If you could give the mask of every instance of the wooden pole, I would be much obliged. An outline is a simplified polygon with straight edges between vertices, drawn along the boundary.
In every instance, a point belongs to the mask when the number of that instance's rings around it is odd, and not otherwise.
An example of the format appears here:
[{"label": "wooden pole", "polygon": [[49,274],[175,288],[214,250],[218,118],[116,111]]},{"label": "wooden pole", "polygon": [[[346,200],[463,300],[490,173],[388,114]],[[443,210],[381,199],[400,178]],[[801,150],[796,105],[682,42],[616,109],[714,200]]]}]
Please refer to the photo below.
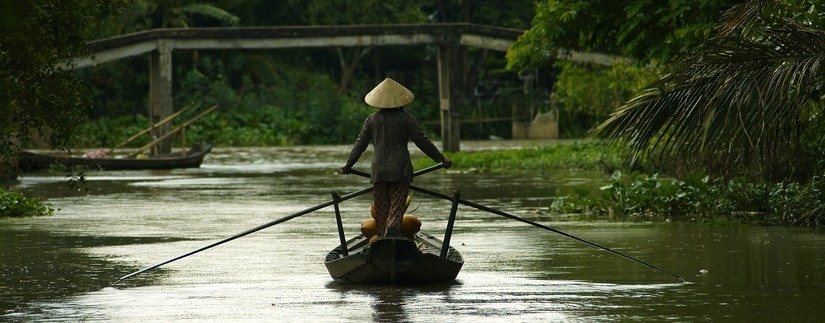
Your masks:
[{"label": "wooden pole", "polygon": [[448,253],[455,220],[460,197],[460,191],[455,191],[452,201],[452,205],[448,220],[447,227],[445,231],[445,235],[443,241],[442,248],[440,254],[441,258],[446,258]]},{"label": "wooden pole", "polygon": [[[157,49],[150,54],[150,89],[149,93],[150,101],[149,111],[150,123],[153,129],[152,134],[158,137],[169,138],[166,135],[171,127],[168,123],[155,127],[154,124],[159,123],[159,121],[173,114],[172,75],[172,57],[173,45],[170,41],[164,40],[157,40]],[[155,147],[158,154],[162,154],[171,152],[171,140],[165,140]]]},{"label": "wooden pole", "polygon": [[107,154],[113,153],[116,149],[124,146],[135,139],[153,130],[153,129],[171,121],[175,118],[180,115],[184,112],[194,107],[194,103],[190,103],[190,104],[181,109],[181,110],[153,125],[141,131],[129,138],[123,142],[110,149]]},{"label": "wooden pole", "polygon": [[454,87],[456,83],[454,79],[457,75],[453,75],[454,66],[457,62],[458,45],[440,45],[438,52],[438,72],[441,121],[442,150],[446,152],[458,152],[460,149],[460,120],[456,102],[457,98]]},{"label": "wooden pole", "polygon": [[200,114],[192,118],[181,125],[161,136],[156,139],[148,144],[145,145],[137,150],[134,154],[138,154],[143,151],[152,147],[153,147],[163,140],[175,134],[185,127],[209,113],[213,111],[219,107],[217,104]]},{"label": "wooden pole", "polygon": [[333,192],[332,195],[337,227],[338,229],[339,237],[341,245],[341,253],[344,257],[348,255],[348,250],[341,216],[339,207],[340,197],[338,194]]}]

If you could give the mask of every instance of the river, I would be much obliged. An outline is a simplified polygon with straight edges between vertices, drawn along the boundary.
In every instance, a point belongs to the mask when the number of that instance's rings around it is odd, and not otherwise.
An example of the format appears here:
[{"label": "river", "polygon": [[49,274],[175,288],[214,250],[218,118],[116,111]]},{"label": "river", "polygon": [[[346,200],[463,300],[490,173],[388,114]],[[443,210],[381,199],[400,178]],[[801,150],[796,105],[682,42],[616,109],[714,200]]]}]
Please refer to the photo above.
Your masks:
[{"label": "river", "polygon": [[[59,210],[55,216],[0,219],[0,321],[74,322],[81,321],[130,322],[162,321],[397,322],[628,322],[815,322],[825,318],[821,308],[825,289],[825,234],[824,229],[587,220],[546,210],[557,193],[601,185],[608,179],[600,173],[543,172],[527,175],[501,175],[442,169],[417,178],[413,184],[447,194],[460,190],[463,199],[510,213],[628,255],[684,278],[685,282],[639,263],[541,228],[460,205],[451,244],[464,255],[465,264],[455,283],[420,287],[341,285],[331,280],[322,260],[339,241],[332,207],[281,223],[117,283],[118,278],[271,221],[331,200],[331,192],[342,195],[370,186],[364,178],[336,174],[349,149],[345,145],[260,148],[215,148],[200,168],[164,171],[87,172],[87,181],[80,191],[70,191],[61,172],[26,174],[14,189],[45,198]],[[423,222],[423,230],[438,236],[444,233],[450,202],[415,193],[411,207]],[[358,234],[360,222],[368,217],[369,194],[342,203],[343,221],[348,238]],[[356,167],[364,169],[369,160],[368,152]],[[482,147],[462,142],[464,151]]]}]

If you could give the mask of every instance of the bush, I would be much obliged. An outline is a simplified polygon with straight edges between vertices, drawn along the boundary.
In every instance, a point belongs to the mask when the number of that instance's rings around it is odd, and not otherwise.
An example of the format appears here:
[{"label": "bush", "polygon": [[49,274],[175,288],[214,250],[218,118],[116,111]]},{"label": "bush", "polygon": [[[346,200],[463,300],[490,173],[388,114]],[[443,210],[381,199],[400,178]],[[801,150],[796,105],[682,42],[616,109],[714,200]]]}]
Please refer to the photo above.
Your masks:
[{"label": "bush", "polygon": [[[101,117],[84,124],[83,139],[78,143],[78,147],[91,148],[114,147],[123,142],[135,134],[141,131],[149,126],[148,118],[144,115],[129,115],[117,117]],[[142,146],[152,141],[149,135],[144,135],[130,142],[129,147],[137,147]]]},{"label": "bush", "polygon": [[560,129],[571,134],[563,134],[563,137],[577,137],[593,128],[599,123],[605,120],[610,113],[629,100],[645,86],[657,78],[657,70],[646,66],[641,66],[626,60],[620,60],[611,66],[590,65],[567,61],[558,61],[555,66],[561,71],[553,88],[555,101],[562,107]]},{"label": "bush", "polygon": [[53,215],[55,211],[51,206],[43,203],[35,198],[28,198],[17,192],[10,192],[0,186],[0,217],[17,217]]},{"label": "bush", "polygon": [[[200,59],[200,68],[184,71],[180,89],[175,90],[176,110],[189,103],[196,104],[195,108],[184,113],[171,123],[173,127],[199,114],[217,103],[220,108],[189,125],[185,130],[186,143],[204,142],[219,146],[273,146],[350,143],[356,137],[366,116],[375,110],[363,103],[362,99],[337,95],[335,82],[326,74],[298,69],[281,69],[265,82],[254,82],[250,79],[236,80],[234,85],[226,78],[222,61]],[[148,119],[141,114],[115,118],[100,117],[86,124],[88,141],[82,144],[87,147],[112,147],[150,125]],[[151,141],[148,135],[135,140],[127,147],[139,147]]]},{"label": "bush", "polygon": [[713,222],[723,220],[753,224],[814,226],[825,224],[825,210],[819,200],[825,190],[825,185],[819,176],[807,183],[752,183],[741,177],[726,182],[701,174],[693,174],[681,180],[669,179],[660,179],[657,174],[645,176],[641,175],[624,176],[619,170],[613,174],[610,184],[600,187],[603,194],[600,198],[589,198],[585,196],[571,197],[557,197],[558,201],[550,207],[555,211],[605,215],[620,219],[654,219],[659,218],[687,220],[701,222]]}]

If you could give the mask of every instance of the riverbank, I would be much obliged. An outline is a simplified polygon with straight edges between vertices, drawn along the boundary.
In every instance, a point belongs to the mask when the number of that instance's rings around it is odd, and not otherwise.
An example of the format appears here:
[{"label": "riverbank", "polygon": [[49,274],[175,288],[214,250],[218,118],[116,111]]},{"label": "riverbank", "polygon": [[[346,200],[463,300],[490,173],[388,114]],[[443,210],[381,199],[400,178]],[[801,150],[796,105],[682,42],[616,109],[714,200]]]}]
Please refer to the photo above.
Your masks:
[{"label": "riverbank", "polygon": [[[755,225],[819,226],[825,224],[825,208],[821,207],[820,198],[825,192],[825,183],[818,181],[807,183],[752,183],[740,178],[726,181],[696,174],[682,178],[668,178],[655,174],[631,173],[621,167],[624,163],[619,147],[607,145],[591,138],[566,140],[509,140],[463,141],[460,152],[446,154],[455,161],[451,172],[496,174],[504,176],[508,174],[530,174],[539,175],[563,172],[586,172],[601,174],[596,181],[571,192],[555,192],[545,197],[553,202],[546,211],[559,214],[578,214],[622,220],[667,221],[679,220],[706,223],[739,223]],[[342,164],[349,147],[345,145],[315,146],[273,147],[284,151],[301,151],[311,147],[322,150],[339,151],[342,156],[336,157]],[[410,148],[416,169],[432,166],[432,162],[411,144]],[[50,205],[33,205],[32,210],[50,210]],[[215,149],[241,150],[245,148],[217,148]],[[331,164],[329,169],[336,169],[341,165]],[[369,149],[362,158],[368,160]],[[30,215],[43,215],[41,211]]]},{"label": "riverbank", "polygon": [[784,183],[751,182],[744,178],[725,180],[696,173],[680,178],[669,178],[656,174],[632,172],[621,166],[628,164],[622,159],[620,147],[608,145],[595,140],[564,140],[559,141],[495,141],[466,143],[470,149],[451,155],[458,170],[491,173],[526,173],[540,174],[557,171],[602,171],[606,176],[598,191],[583,189],[571,194],[560,194],[553,197],[554,202],[550,207],[551,212],[605,217],[618,220],[669,221],[686,221],[704,223],[734,223],[754,225],[825,226],[825,209],[821,204],[821,197],[825,192],[825,181],[816,178],[806,183],[790,182]]},{"label": "riverbank", "polygon": [[[590,139],[564,139],[560,140],[499,140],[463,142],[461,152],[444,153],[451,157],[457,170],[474,171],[493,173],[539,172],[568,171],[574,170],[593,171],[603,170],[610,172],[621,164],[621,159],[619,149]],[[416,161],[415,168],[422,168],[432,162],[425,159]]]}]

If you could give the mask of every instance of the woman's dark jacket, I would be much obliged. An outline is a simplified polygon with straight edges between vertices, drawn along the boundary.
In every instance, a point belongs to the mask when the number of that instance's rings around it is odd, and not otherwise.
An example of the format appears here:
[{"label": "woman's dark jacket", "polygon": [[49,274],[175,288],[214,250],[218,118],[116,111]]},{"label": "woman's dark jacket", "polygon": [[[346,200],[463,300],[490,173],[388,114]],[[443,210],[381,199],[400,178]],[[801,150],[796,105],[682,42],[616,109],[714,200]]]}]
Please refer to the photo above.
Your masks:
[{"label": "woman's dark jacket", "polygon": [[371,168],[371,183],[405,180],[411,181],[413,176],[413,169],[409,152],[407,148],[407,142],[411,139],[419,149],[434,161],[439,162],[443,161],[443,156],[438,149],[428,138],[413,115],[399,108],[393,109],[380,109],[367,117],[346,163],[350,167],[356,163],[371,141],[374,152]]}]

